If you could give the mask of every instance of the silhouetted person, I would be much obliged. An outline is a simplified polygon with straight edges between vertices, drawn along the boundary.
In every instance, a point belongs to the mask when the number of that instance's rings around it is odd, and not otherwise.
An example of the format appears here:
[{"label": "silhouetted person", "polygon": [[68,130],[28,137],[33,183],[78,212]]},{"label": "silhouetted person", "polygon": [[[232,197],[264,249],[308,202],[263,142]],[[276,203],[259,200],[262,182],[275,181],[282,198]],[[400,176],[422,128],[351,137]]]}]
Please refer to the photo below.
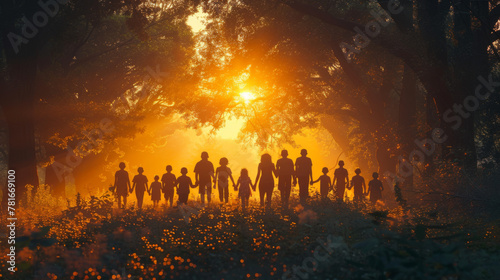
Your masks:
[{"label": "silhouetted person", "polygon": [[245,210],[248,205],[249,198],[251,195],[251,188],[256,188],[252,184],[251,180],[248,174],[248,170],[244,168],[241,171],[241,172],[240,176],[235,187],[235,191],[238,191],[238,196],[241,200],[242,210],[245,211]]},{"label": "silhouetted person", "polygon": [[368,191],[367,195],[369,195],[371,203],[375,204],[376,202],[382,198],[383,185],[381,181],[379,179],[378,181],[379,174],[375,171],[372,176],[373,180],[370,181],[368,185]]},{"label": "silhouetted person", "polygon": [[137,200],[137,205],[139,209],[142,209],[144,194],[148,189],[147,186],[148,180],[146,176],[142,174],[145,170],[141,167],[140,166],[137,170],[139,174],[134,176],[133,181],[132,179],[133,184],[131,190],[130,188],[130,192],[133,192],[135,187],[135,191]]},{"label": "silhouetted person", "polygon": [[[127,197],[129,193],[130,186],[130,182],[128,172],[124,170],[126,166],[125,167],[125,163],[121,162],[120,161],[119,166],[120,170],[116,171],[115,176],[114,186],[118,201],[118,208],[123,208],[127,207],[126,206],[127,201]],[[122,197],[123,199],[123,207],[122,207],[121,202]]]},{"label": "silhouetted person", "polygon": [[[295,167],[295,171],[296,169],[295,175],[298,181],[299,187],[299,194],[300,202],[303,206],[307,201],[308,196],[309,198],[309,185],[313,183],[312,168],[312,163],[311,159],[307,155],[307,150],[302,148],[301,153],[301,157],[296,158]],[[294,184],[295,186],[295,181]]]},{"label": "silhouetted person", "polygon": [[326,199],[330,190],[332,187],[331,182],[331,178],[327,175],[329,171],[330,170],[326,167],[325,166],[322,170],[323,175],[320,176],[317,180],[312,182],[312,184],[317,183],[319,180],[320,184],[320,192],[322,199]]},{"label": "silhouetted person", "polygon": [[219,193],[219,198],[221,203],[223,202],[228,203],[229,193],[229,187],[228,189],[229,181],[229,177],[231,180],[234,188],[235,184],[234,179],[233,180],[231,169],[227,166],[228,164],[228,159],[224,157],[222,158],[221,158],[219,162],[220,166],[218,167],[217,167],[214,178],[214,190],[217,186],[218,187]]},{"label": "silhouetted person", "polygon": [[157,207],[161,198],[162,184],[157,180],[159,180],[159,176],[157,174],[154,178],[155,181],[151,183],[149,191],[150,191],[151,195],[151,200],[152,198],[154,208],[158,208]]},{"label": "silhouetted person", "polygon": [[197,163],[194,170],[195,174],[196,186],[199,186],[199,191],[201,198],[201,203],[205,203],[205,194],[206,192],[208,204],[211,200],[211,186],[212,180],[214,176],[214,167],[212,163],[208,159],[209,157],[207,152],[202,152],[201,156],[202,160]]},{"label": "silhouetted person", "polygon": [[358,167],[355,171],[356,175],[352,177],[351,182],[351,186],[349,190],[353,188],[354,188],[354,196],[353,200],[356,204],[363,201],[363,195],[367,192],[366,187],[365,180],[362,176],[358,175],[362,172],[361,171]]},{"label": "silhouetted person", "polygon": [[261,156],[261,161],[258,166],[258,171],[257,176],[255,182],[255,187],[260,180],[259,187],[260,201],[260,205],[264,207],[264,202],[266,202],[266,208],[271,206],[272,195],[274,188],[274,179],[273,175],[277,177],[277,172],[274,164],[270,155],[266,153]]},{"label": "silhouetted person", "polygon": [[276,170],[278,175],[278,189],[280,190],[281,196],[282,205],[284,209],[287,209],[288,207],[291,190],[292,177],[295,181],[294,168],[294,164],[291,159],[287,158],[288,154],[287,150],[284,150],[281,152],[282,158],[278,159],[276,166]]},{"label": "silhouetted person", "polygon": [[344,167],[343,169],[344,163],[345,162],[341,160],[340,162],[339,160],[339,168],[336,169],[334,173],[334,178],[332,184],[333,185],[334,185],[336,189],[335,193],[338,201],[343,201],[344,193],[345,193],[345,189],[349,184],[348,172]]},{"label": "silhouetted person", "polygon": [[172,172],[171,174],[172,169],[172,165],[167,165],[166,168],[167,173],[163,174],[161,179],[162,185],[162,190],[164,194],[165,200],[165,206],[167,206],[168,201],[170,204],[170,208],[171,206],[172,208],[175,189],[176,181],[176,177]]},{"label": "silhouetted person", "polygon": [[177,192],[179,199],[179,203],[177,204],[187,204],[188,199],[190,191],[190,188],[194,188],[195,186],[192,182],[191,178],[185,175],[189,172],[188,171],[187,168],[183,167],[182,169],[181,167],[181,172],[182,176],[178,177],[176,182],[178,186],[177,191]]}]

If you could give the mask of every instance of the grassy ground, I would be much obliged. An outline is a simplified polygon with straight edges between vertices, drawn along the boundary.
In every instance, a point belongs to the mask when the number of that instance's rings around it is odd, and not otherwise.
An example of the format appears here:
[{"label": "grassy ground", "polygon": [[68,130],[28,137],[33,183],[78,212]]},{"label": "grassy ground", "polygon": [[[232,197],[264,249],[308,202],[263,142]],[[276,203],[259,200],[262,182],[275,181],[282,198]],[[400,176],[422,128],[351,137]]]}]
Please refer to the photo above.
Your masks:
[{"label": "grassy ground", "polygon": [[[237,204],[223,205],[216,203],[204,208],[192,201],[187,207],[136,210],[132,209],[121,211],[113,208],[108,197],[79,202],[79,206],[53,213],[25,210],[20,217],[17,231],[16,254],[17,273],[7,272],[7,250],[2,250],[2,276],[8,279],[260,279],[500,279],[498,229],[494,223],[486,224],[466,218],[451,218],[428,210],[404,214],[398,209],[385,209],[380,205],[375,207],[331,202],[313,198],[305,208],[293,199],[291,209],[283,212],[276,202],[269,211],[253,205],[244,213]],[[8,248],[3,237],[1,249]]]}]

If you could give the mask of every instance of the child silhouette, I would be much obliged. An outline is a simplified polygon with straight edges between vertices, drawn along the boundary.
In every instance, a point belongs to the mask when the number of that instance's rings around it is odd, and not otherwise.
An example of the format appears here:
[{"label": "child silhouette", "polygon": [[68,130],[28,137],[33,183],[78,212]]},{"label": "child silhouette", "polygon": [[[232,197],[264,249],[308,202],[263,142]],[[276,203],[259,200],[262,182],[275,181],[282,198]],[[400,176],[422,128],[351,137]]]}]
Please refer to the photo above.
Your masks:
[{"label": "child silhouette", "polygon": [[172,165],[167,165],[166,168],[167,173],[163,174],[161,179],[162,185],[162,190],[164,194],[165,200],[165,205],[166,207],[168,202],[170,203],[170,207],[172,207],[173,203],[173,199],[175,190],[176,181],[176,177],[172,172],[171,174],[172,169]]},{"label": "child silhouette", "polygon": [[317,180],[312,182],[312,184],[319,182],[320,182],[320,192],[322,199],[326,199],[331,188],[332,188],[331,181],[330,177],[326,174],[330,171],[329,170],[326,166],[322,170],[323,175],[320,176]]},{"label": "child silhouette", "polygon": [[178,205],[179,204],[187,204],[188,198],[190,192],[190,188],[194,188],[195,186],[192,182],[191,178],[185,175],[188,173],[188,172],[187,168],[183,167],[182,169],[181,167],[181,176],[177,178],[176,184],[178,185],[177,192],[179,199]]},{"label": "child silhouette", "polygon": [[151,200],[152,198],[154,208],[156,208],[158,206],[159,202],[161,199],[161,193],[162,187],[161,183],[157,180],[159,180],[159,176],[157,174],[154,178],[155,181],[151,183],[149,191],[151,195]]},{"label": "child silhouette", "polygon": [[220,166],[216,168],[216,172],[214,178],[214,190],[217,186],[219,190],[219,198],[221,203],[223,202],[228,203],[229,193],[228,194],[229,187],[229,183],[228,179],[230,178],[234,187],[235,183],[233,179],[231,169],[227,166],[228,164],[228,159],[224,157],[222,158],[221,158],[219,162]]},{"label": "child silhouette", "polygon": [[239,188],[238,196],[241,200],[242,210],[245,211],[245,210],[248,205],[248,201],[250,196],[252,195],[251,188],[255,188],[252,184],[251,180],[248,174],[248,170],[244,168],[241,171],[241,172],[240,176],[235,187],[235,191],[238,191],[238,186]]},{"label": "child silhouette", "polygon": [[351,186],[349,190],[353,188],[354,188],[354,202],[362,202],[363,198],[363,194],[366,193],[366,186],[365,181],[363,177],[359,175],[361,171],[358,167],[355,171],[356,175],[352,177],[351,182]]}]

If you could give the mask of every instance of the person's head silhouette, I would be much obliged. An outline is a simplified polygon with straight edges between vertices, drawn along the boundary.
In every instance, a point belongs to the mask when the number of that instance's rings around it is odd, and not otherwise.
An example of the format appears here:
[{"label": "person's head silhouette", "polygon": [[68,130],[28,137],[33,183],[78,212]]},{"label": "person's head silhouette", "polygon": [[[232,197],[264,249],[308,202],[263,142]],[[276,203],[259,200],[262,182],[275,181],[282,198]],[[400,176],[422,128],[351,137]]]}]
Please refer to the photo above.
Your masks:
[{"label": "person's head silhouette", "polygon": [[225,157],[224,157],[220,159],[219,164],[222,166],[227,166],[228,164],[228,159]]},{"label": "person's head silhouette", "polygon": [[204,161],[205,160],[209,158],[208,152],[205,151],[201,153],[201,157]]},{"label": "person's head silhouette", "polygon": [[124,169],[126,166],[124,162],[120,162],[119,164],[119,168],[122,169]]},{"label": "person's head silhouette", "polygon": [[372,175],[373,178],[376,179],[380,176],[379,175],[377,172],[374,172]]},{"label": "person's head silhouette", "polygon": [[356,168],[358,169],[355,169],[355,174],[359,175],[361,173],[361,169],[360,168]]},{"label": "person's head silhouette", "polygon": [[245,168],[244,167],[241,171],[241,177],[248,177],[248,170]]},{"label": "person's head silhouette", "polygon": [[171,165],[167,165],[166,167],[166,171],[169,172],[173,171],[172,170],[172,166]]},{"label": "person's head silhouette", "polygon": [[307,154],[308,154],[306,149],[302,149],[301,151],[301,155],[305,157]]},{"label": "person's head silhouette", "polygon": [[137,171],[138,171],[139,174],[141,174],[145,171],[144,170],[142,167],[139,167]]},{"label": "person's head silhouette", "polygon": [[157,181],[159,180],[159,176],[157,175],[155,175],[154,180]]},{"label": "person's head silhouette", "polygon": [[181,168],[181,174],[184,175],[188,173],[188,171],[186,167],[182,167],[184,168]]},{"label": "person's head silhouette", "polygon": [[281,155],[283,158],[287,158],[288,154],[288,151],[287,150],[283,150],[281,151]]},{"label": "person's head silhouette", "polygon": [[343,167],[344,165],[344,161],[342,160],[340,160],[338,164],[339,164],[340,167]]},{"label": "person's head silhouette", "polygon": [[262,155],[261,158],[261,163],[270,163],[272,162],[272,158],[270,154],[266,153]]},{"label": "person's head silhouette", "polygon": [[329,171],[330,170],[326,167],[325,166],[322,170],[322,173],[326,175]]}]

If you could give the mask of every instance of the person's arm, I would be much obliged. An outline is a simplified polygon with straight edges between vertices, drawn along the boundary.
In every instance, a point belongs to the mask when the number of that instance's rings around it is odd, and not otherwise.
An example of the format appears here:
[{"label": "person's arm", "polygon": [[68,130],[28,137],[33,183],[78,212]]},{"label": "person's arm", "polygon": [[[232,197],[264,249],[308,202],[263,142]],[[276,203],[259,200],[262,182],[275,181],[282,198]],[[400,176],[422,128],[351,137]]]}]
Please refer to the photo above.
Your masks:
[{"label": "person's arm", "polygon": [[219,172],[219,168],[217,168],[215,172],[215,176],[214,174],[213,179],[214,184],[213,188],[216,189],[217,183],[217,179],[216,181]]},{"label": "person's arm", "polygon": [[309,171],[311,186],[313,181],[312,167],[312,160],[309,166]]},{"label": "person's arm", "polygon": [[131,186],[131,185],[128,173],[127,174],[127,185],[130,190]]},{"label": "person's arm", "polygon": [[320,181],[321,179],[321,175],[317,180],[313,181],[311,181],[311,185],[316,183]]},{"label": "person's arm", "polygon": [[362,183],[363,189],[363,193],[366,193],[367,189],[364,178],[363,177]]},{"label": "person's arm", "polygon": [[115,189],[116,192],[117,177],[117,173],[115,173],[115,178],[113,186]]},{"label": "person's arm", "polygon": [[234,187],[234,190],[237,191],[240,184],[240,179],[238,179],[237,183]]},{"label": "person's arm", "polygon": [[235,184],[234,180],[232,174],[233,173],[229,173],[229,176],[233,184],[234,187]]},{"label": "person's arm", "polygon": [[258,168],[258,172],[255,180],[255,184],[257,184],[259,180],[261,173],[261,165],[259,164]]},{"label": "person's arm", "polygon": [[272,164],[272,172],[274,175],[276,179],[278,177],[278,173],[274,164]]},{"label": "person's arm", "polygon": [[378,181],[380,182],[381,191],[385,190],[384,189],[382,181]]},{"label": "person's arm", "polygon": [[130,193],[132,193],[133,192],[136,185],[136,183],[134,180],[132,187],[130,189]]},{"label": "person's arm", "polygon": [[219,171],[219,167],[218,167],[215,172],[214,179],[213,177],[213,182],[216,183],[216,181]]},{"label": "person's arm", "polygon": [[195,188],[196,187],[196,183],[194,186],[191,179],[191,178],[189,178],[189,185],[191,188]]},{"label": "person's arm", "polygon": [[349,186],[349,177],[347,169],[346,172],[346,185]]}]

